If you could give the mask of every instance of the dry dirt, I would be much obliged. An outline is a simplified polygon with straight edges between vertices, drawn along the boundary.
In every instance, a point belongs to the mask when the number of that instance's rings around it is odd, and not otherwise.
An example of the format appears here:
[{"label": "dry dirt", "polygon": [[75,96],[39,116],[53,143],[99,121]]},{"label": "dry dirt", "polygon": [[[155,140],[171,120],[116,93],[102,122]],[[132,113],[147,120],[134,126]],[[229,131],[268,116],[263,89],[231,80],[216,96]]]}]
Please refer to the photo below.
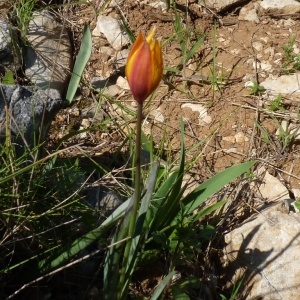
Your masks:
[{"label": "dry dirt", "polygon": [[[260,22],[239,21],[238,17],[241,6],[234,7],[230,10],[217,14],[200,5],[195,1],[188,1],[189,5],[185,7],[186,1],[177,1],[177,12],[181,19],[186,43],[190,49],[199,38],[206,36],[193,57],[182,64],[183,55],[174,28],[174,10],[163,11],[137,1],[121,1],[118,6],[107,8],[102,13],[118,18],[124,17],[128,26],[136,36],[140,30],[146,34],[155,25],[157,29],[157,36],[162,40],[165,70],[163,79],[152,100],[145,105],[144,113],[146,121],[144,128],[146,135],[152,130],[155,146],[160,147],[162,143],[166,151],[171,150],[175,158],[180,148],[180,120],[183,116],[185,124],[185,145],[187,149],[194,147],[187,155],[187,160],[196,159],[192,173],[195,180],[200,182],[227,167],[251,159],[256,159],[267,166],[270,172],[281,179],[289,189],[299,187],[300,170],[298,145],[292,141],[285,149],[275,133],[279,123],[284,119],[288,118],[289,112],[298,111],[298,103],[284,96],[281,105],[287,110],[274,119],[271,115],[269,108],[271,99],[266,93],[262,95],[251,95],[251,90],[245,87],[246,81],[260,82],[269,76],[281,73],[284,60],[284,47],[294,36],[296,43],[299,39],[300,26],[297,20],[275,17],[260,11]],[[50,142],[54,143],[67,132],[73,123],[73,129],[80,127],[82,115],[81,110],[86,106],[101,100],[104,118],[109,119],[108,126],[110,132],[90,132],[83,138],[77,135],[71,142],[81,143],[81,147],[88,155],[100,155],[105,152],[114,152],[122,143],[127,132],[134,127],[134,117],[121,112],[109,101],[93,92],[88,84],[81,88],[81,94],[70,108],[61,111],[53,124],[50,134]],[[103,38],[93,38],[93,52],[84,77],[86,83],[90,82],[94,76],[110,76],[113,84],[118,76],[124,76],[124,68],[116,68],[116,52],[107,53],[108,42]],[[76,49],[78,49],[84,23],[89,23],[92,31],[96,23],[96,16],[92,6],[68,6],[63,13],[68,20],[73,34]],[[202,104],[207,110],[208,115],[212,118],[210,123],[199,123],[198,113],[181,106],[185,103]],[[134,111],[134,102],[130,91],[123,91],[114,99]],[[264,127],[269,136],[269,143],[265,141],[257,123]],[[160,123],[152,112],[158,110],[165,119]],[[261,67],[264,63],[269,63],[269,69]],[[130,123],[130,128],[126,127],[124,123]],[[177,70],[174,74],[172,68]]]}]

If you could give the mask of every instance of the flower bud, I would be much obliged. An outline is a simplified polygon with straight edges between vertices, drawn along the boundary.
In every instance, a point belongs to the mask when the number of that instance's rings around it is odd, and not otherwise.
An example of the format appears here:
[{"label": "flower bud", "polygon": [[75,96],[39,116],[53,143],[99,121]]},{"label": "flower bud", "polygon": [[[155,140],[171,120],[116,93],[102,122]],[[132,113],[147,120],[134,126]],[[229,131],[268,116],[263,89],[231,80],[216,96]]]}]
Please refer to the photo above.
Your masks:
[{"label": "flower bud", "polygon": [[161,47],[160,42],[156,39],[154,37],[156,29],[154,28],[151,32],[145,39],[141,32],[136,39],[128,56],[125,72],[130,88],[135,100],[140,103],[143,103],[148,96],[156,89],[161,79],[163,70],[163,63]]}]

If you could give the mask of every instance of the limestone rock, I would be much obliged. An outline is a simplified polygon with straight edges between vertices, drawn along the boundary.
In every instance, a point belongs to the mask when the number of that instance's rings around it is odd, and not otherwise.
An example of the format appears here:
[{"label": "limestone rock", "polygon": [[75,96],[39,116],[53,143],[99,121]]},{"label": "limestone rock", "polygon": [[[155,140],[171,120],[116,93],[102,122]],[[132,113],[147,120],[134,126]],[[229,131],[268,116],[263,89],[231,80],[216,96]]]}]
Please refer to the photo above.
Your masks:
[{"label": "limestone rock", "polygon": [[98,36],[102,34],[106,37],[107,40],[115,50],[121,50],[122,48],[123,47],[129,43],[129,37],[125,34],[122,31],[120,24],[117,20],[110,16],[106,16],[100,15],[97,19],[97,23],[96,27],[93,32],[93,36]]},{"label": "limestone rock", "polygon": [[260,2],[261,7],[270,12],[275,12],[278,14],[295,14],[299,12],[300,12],[300,4],[298,1],[294,0],[284,0],[280,1],[276,0],[264,0]]},{"label": "limestone rock", "polygon": [[153,116],[155,121],[160,123],[164,123],[165,121],[165,119],[163,113],[160,108],[160,107],[156,109],[155,109],[150,112],[150,115]]},{"label": "limestone rock", "polygon": [[27,38],[30,45],[26,50],[25,61],[25,71],[26,75],[31,81],[34,84],[42,89],[51,88],[57,89],[62,95],[66,87],[66,84],[70,76],[72,64],[72,58],[71,43],[67,32],[63,25],[59,23],[46,11],[33,14],[33,19],[30,21],[28,29]]},{"label": "limestone rock", "polygon": [[249,4],[241,8],[238,19],[241,20],[243,20],[253,22],[257,24],[261,21],[260,20],[258,16],[257,9],[253,4],[251,1]]},{"label": "limestone rock", "polygon": [[243,290],[246,291],[243,298],[248,300],[261,299],[266,300],[299,299],[300,291],[300,264],[298,263],[300,259],[300,239],[299,235],[300,229],[300,215],[296,213],[285,214],[278,210],[274,210],[270,208],[262,212],[256,217],[248,220],[238,228],[225,235],[225,241],[227,245],[224,250],[227,261],[226,272],[233,283],[245,273],[243,284]]},{"label": "limestone rock", "polygon": [[199,125],[204,126],[211,123],[212,121],[211,115],[210,117],[207,112],[207,108],[204,106],[200,104],[186,103],[182,105],[181,108],[190,108],[191,110],[199,113]]},{"label": "limestone rock", "polygon": [[294,73],[296,74],[288,75],[283,75],[277,78],[271,79],[273,78],[268,78],[264,81],[259,84],[264,87],[271,95],[277,96],[279,93],[284,94],[293,94],[297,93],[298,94],[300,93],[299,80],[300,74],[298,73]]},{"label": "limestone rock", "polygon": [[213,9],[219,12],[224,11],[236,5],[238,5],[243,3],[250,2],[246,0],[206,0],[205,3],[205,5],[212,9]]},{"label": "limestone rock", "polygon": [[263,168],[261,168],[257,171],[257,175],[262,178],[262,182],[260,186],[259,187],[259,192],[262,198],[267,199],[268,202],[277,202],[277,203],[287,198],[289,198],[289,193],[287,189],[280,181],[280,180],[273,176],[267,171]]}]

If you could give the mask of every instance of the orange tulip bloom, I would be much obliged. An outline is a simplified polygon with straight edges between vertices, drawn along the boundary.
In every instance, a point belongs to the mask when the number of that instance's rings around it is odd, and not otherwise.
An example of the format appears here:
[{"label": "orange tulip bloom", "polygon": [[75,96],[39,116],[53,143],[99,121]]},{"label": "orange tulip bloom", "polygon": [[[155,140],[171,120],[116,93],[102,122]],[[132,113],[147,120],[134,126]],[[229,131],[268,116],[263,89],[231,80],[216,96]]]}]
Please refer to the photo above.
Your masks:
[{"label": "orange tulip bloom", "polygon": [[143,103],[148,96],[156,89],[161,79],[163,70],[163,61],[161,47],[160,42],[154,38],[155,33],[156,29],[154,28],[146,38],[146,40],[140,32],[134,43],[128,57],[125,71],[126,75],[130,88],[135,100],[140,103]]}]

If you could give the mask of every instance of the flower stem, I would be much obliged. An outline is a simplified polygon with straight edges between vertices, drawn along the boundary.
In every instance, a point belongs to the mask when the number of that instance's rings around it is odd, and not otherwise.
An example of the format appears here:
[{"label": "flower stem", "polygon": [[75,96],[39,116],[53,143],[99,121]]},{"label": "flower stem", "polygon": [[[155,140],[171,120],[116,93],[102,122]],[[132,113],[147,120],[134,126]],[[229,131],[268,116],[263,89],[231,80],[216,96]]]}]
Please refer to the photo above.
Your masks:
[{"label": "flower stem", "polygon": [[133,213],[129,228],[129,236],[132,237],[134,233],[135,226],[141,195],[141,138],[142,114],[142,110],[143,104],[138,102],[137,113],[136,135],[135,166],[135,184],[134,201],[132,211],[133,209]]},{"label": "flower stem", "polygon": [[[126,278],[127,268],[130,264],[129,257],[135,228],[139,205],[141,198],[141,137],[142,115],[142,110],[143,104],[138,102],[137,114],[136,133],[135,159],[135,181],[134,200],[133,205],[131,211],[131,216],[128,228],[128,237],[130,237],[126,244],[124,252],[124,257],[123,261],[120,275],[119,288],[119,292],[118,299],[125,299],[126,295],[123,293],[128,291],[128,286],[124,287]],[[129,285],[129,279],[128,282]]]}]

